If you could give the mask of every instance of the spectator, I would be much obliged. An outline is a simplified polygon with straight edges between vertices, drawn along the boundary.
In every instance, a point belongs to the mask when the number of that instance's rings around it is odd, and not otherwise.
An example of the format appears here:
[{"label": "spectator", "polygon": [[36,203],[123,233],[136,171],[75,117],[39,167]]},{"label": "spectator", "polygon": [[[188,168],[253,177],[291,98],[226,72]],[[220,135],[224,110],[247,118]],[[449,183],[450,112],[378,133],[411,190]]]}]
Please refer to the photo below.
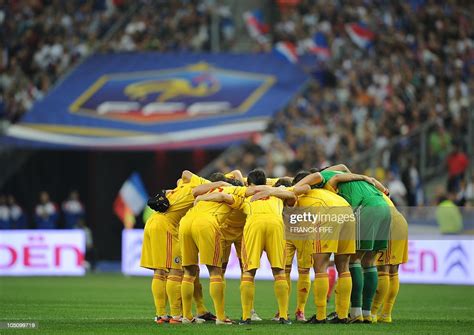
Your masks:
[{"label": "spectator", "polygon": [[22,208],[17,204],[16,200],[13,195],[9,195],[8,198],[8,204],[10,211],[10,215],[13,229],[26,229],[28,228],[27,219],[25,214]]},{"label": "spectator", "polygon": [[396,206],[406,206],[407,202],[406,199],[407,191],[404,184],[403,183],[393,172],[389,172],[387,186],[390,192],[390,195],[394,202]]},{"label": "spectator", "polygon": [[455,194],[449,193],[445,196],[440,197],[436,211],[436,216],[437,222],[439,226],[441,234],[449,235],[456,234],[460,234],[463,230],[463,220],[462,215],[460,210],[454,201],[455,199]]},{"label": "spectator", "polygon": [[65,221],[65,229],[73,229],[77,228],[79,221],[84,220],[84,214],[85,216],[84,207],[79,199],[79,195],[77,191],[72,191],[69,195],[68,199],[62,203],[62,210],[64,215]]},{"label": "spectator", "polygon": [[37,229],[57,229],[58,212],[57,205],[51,202],[49,195],[47,192],[44,191],[40,193],[39,199],[39,203],[35,209],[35,221]]},{"label": "spectator", "polygon": [[71,0],[69,1],[8,1],[0,7],[0,15],[2,26],[0,30],[1,41],[0,70],[0,91],[5,109],[6,118],[13,122],[17,122],[24,112],[31,108],[35,101],[42,98],[54,81],[62,75],[82,58],[88,55],[93,48],[97,47],[100,39],[120,17],[122,11],[127,8],[132,1],[91,1]]},{"label": "spectator", "polygon": [[402,180],[407,190],[407,206],[414,206],[421,205],[423,202],[422,192],[420,192],[421,188],[421,183],[420,176],[418,170],[416,166],[416,161],[414,157],[410,157],[408,161],[407,167],[403,170],[402,175]]},{"label": "spectator", "polygon": [[465,172],[468,168],[469,162],[467,155],[463,152],[458,144],[454,145],[454,146],[452,151],[447,158],[448,176],[448,182],[447,187],[448,191],[453,192],[459,191],[461,185],[461,181],[463,180]]},{"label": "spectator", "polygon": [[10,211],[6,201],[7,200],[5,195],[0,195],[0,229],[11,229],[12,227],[10,215]]},{"label": "spectator", "polygon": [[[474,2],[462,6],[456,3],[424,2],[415,7],[409,2],[383,2],[369,0],[363,3],[353,2],[300,1],[297,6],[288,6],[281,10],[273,26],[273,42],[288,41],[295,43],[300,54],[308,53],[305,46],[315,33],[323,34],[328,40],[330,55],[327,60],[315,62],[319,67],[309,70],[316,74],[315,81],[283,110],[278,113],[269,127],[267,137],[272,136],[272,146],[261,145],[267,154],[259,157],[247,157],[250,153],[244,146],[242,156],[248,161],[259,161],[271,171],[293,173],[304,167],[317,167],[339,162],[347,162],[361,153],[377,149],[385,153],[376,170],[402,170],[402,159],[412,158],[409,176],[412,184],[422,176],[415,176],[420,155],[412,149],[420,147],[419,138],[407,136],[424,125],[438,124],[435,130],[429,128],[429,162],[435,166],[446,159],[452,140],[466,140],[462,135],[467,133],[468,107],[470,103],[469,89],[473,87],[472,65],[473,43],[473,26],[470,19]],[[355,44],[346,30],[346,23],[363,22],[368,29],[376,33],[373,43],[366,50]],[[420,183],[416,182],[411,188],[410,203],[420,203],[423,197],[419,195]],[[288,146],[293,154],[280,153],[282,146]],[[246,169],[248,165],[237,162],[236,168]],[[228,161],[221,165],[233,165]]]},{"label": "spectator", "polygon": [[429,139],[430,151],[431,159],[433,164],[437,164],[443,161],[449,152],[451,148],[451,135],[448,133],[443,125],[437,125],[436,129],[431,133]]}]

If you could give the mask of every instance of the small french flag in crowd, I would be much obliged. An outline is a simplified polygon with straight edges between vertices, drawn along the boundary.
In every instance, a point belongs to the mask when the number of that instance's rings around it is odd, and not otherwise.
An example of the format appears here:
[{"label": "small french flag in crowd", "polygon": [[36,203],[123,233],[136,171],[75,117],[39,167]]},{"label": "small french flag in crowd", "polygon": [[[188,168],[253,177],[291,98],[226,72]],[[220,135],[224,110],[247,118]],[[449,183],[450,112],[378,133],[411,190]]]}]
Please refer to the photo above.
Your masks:
[{"label": "small french flag in crowd", "polygon": [[148,195],[139,174],[135,171],[125,182],[122,186],[117,197],[114,202],[114,211],[124,224],[125,228],[129,229],[133,228],[135,221],[135,216],[141,213],[147,202]]},{"label": "small french flag in crowd", "polygon": [[255,10],[246,12],[243,15],[245,23],[250,34],[252,38],[256,39],[258,41],[263,42],[267,40],[265,36],[269,31],[269,25],[264,22],[263,16],[263,12],[259,9]]},{"label": "small french flag in crowd", "polygon": [[360,23],[351,23],[345,25],[346,31],[353,42],[359,47],[365,49],[369,49],[373,44],[375,38],[375,34],[364,25]]},{"label": "small french flag in crowd", "polygon": [[287,41],[281,41],[277,43],[276,44],[273,50],[275,54],[282,57],[289,62],[294,64],[298,62],[298,57],[295,44],[292,43]]},{"label": "small french flag in crowd", "polygon": [[322,59],[326,59],[330,58],[331,55],[329,45],[326,36],[321,32],[317,32],[310,41],[309,45],[308,46],[308,50],[310,53],[315,55]]}]

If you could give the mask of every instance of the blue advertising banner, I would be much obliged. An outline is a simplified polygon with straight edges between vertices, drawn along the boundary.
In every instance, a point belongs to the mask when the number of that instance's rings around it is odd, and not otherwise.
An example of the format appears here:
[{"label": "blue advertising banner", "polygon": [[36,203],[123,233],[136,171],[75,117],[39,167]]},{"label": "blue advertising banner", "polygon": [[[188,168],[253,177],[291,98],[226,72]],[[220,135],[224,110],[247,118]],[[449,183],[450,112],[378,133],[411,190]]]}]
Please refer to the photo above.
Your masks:
[{"label": "blue advertising banner", "polygon": [[1,140],[4,144],[21,147],[137,150],[163,148],[189,148],[207,146],[222,146],[245,138],[265,128],[270,117],[287,103],[307,80],[307,76],[296,66],[283,61],[271,54],[191,54],[125,53],[121,54],[98,54],[90,57],[80,65],[46,96],[32,108],[19,123],[9,127],[6,134]]}]

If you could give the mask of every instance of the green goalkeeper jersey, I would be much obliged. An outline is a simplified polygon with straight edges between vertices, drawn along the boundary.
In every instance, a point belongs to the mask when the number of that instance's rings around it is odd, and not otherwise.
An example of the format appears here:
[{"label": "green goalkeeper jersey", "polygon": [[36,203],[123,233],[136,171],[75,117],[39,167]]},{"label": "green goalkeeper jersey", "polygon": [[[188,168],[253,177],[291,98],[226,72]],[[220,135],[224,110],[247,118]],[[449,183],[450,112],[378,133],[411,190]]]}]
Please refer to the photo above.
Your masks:
[{"label": "green goalkeeper jersey", "polygon": [[[378,198],[380,198],[380,201],[385,202],[380,191],[376,189],[376,187],[369,183],[365,181],[353,181],[347,182],[339,183],[337,187],[338,189],[338,194],[341,196],[354,208],[361,206],[367,206],[373,205],[378,202]],[[323,188],[330,179],[335,175],[345,173],[340,171],[331,171],[325,170],[320,173],[323,179],[321,183],[315,186],[318,187]]]}]

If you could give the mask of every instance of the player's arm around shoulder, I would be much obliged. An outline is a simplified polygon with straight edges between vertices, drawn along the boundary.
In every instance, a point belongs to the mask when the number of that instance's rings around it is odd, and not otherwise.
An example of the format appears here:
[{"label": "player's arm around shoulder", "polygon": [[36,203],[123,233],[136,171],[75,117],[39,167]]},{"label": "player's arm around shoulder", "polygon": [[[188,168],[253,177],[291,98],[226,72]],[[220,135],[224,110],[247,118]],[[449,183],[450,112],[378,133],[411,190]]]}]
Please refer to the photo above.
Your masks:
[{"label": "player's arm around shoulder", "polygon": [[325,169],[325,170],[330,171],[339,171],[349,173],[351,173],[350,169],[344,164],[335,164],[337,165],[330,166]]},{"label": "player's arm around shoulder", "polygon": [[253,195],[250,201],[255,201],[265,199],[271,196],[273,196],[285,201],[285,203],[291,206],[293,206],[296,202],[296,198],[297,200],[295,193],[283,187],[273,187],[266,190],[261,191]]},{"label": "player's arm around shoulder", "polygon": [[200,195],[202,195],[211,191],[229,186],[231,185],[223,181],[215,181],[217,182],[213,182],[205,184],[204,184],[194,187],[192,193],[195,198]]},{"label": "player's arm around shoulder", "polygon": [[337,174],[332,177],[328,182],[328,184],[336,190],[337,190],[338,184],[340,183],[356,181],[365,181],[371,184],[373,184],[373,182],[371,178],[367,176],[358,174],[348,173],[340,173],[342,174]]},{"label": "player's arm around shoulder", "polygon": [[302,179],[297,183],[294,185],[295,187],[299,186],[308,185],[316,185],[320,184],[324,182],[324,179],[320,172],[316,172],[308,175]]},{"label": "player's arm around shoulder", "polygon": [[234,203],[234,197],[231,195],[227,193],[219,192],[211,192],[213,193],[208,193],[200,195],[196,197],[194,203],[195,207],[197,203],[201,201],[209,201],[225,203],[229,205],[233,205]]},{"label": "player's arm around shoulder", "polygon": [[292,189],[293,193],[297,196],[303,195],[310,191],[311,189],[310,185],[306,184],[305,185],[297,186],[293,186]]}]

